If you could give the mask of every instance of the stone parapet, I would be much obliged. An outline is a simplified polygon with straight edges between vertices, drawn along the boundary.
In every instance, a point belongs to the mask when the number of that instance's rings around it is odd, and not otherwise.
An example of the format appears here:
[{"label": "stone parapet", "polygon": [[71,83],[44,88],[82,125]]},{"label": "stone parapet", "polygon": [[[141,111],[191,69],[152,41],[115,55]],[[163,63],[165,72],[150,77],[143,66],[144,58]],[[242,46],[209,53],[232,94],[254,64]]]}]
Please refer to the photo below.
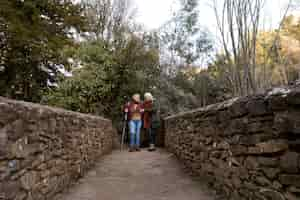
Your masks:
[{"label": "stone parapet", "polygon": [[112,150],[114,130],[111,121],[99,117],[72,112],[60,109],[23,102],[15,101],[0,97],[0,199],[11,200],[45,200],[50,199],[56,194],[62,191],[84,174],[102,155],[108,153]]},{"label": "stone parapet", "polygon": [[174,153],[185,165],[189,169],[196,175],[205,178],[211,186],[215,188],[218,193],[223,195],[225,199],[235,199],[239,200],[248,199],[264,199],[281,200],[285,199],[289,200],[300,199],[300,87],[294,87],[292,88],[276,88],[265,94],[233,99],[228,101],[191,111],[172,116],[165,119],[165,143],[168,150]]}]

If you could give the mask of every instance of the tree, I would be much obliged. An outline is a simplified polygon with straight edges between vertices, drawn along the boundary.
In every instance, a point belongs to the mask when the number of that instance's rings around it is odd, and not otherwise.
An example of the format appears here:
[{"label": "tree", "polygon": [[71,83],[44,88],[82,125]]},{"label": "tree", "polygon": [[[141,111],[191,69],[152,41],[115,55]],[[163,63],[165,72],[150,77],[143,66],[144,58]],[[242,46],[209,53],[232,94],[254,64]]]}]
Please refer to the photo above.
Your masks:
[{"label": "tree", "polygon": [[59,69],[68,64],[66,58],[61,55],[61,49],[67,45],[73,45],[73,33],[78,32],[84,28],[84,19],[79,5],[75,5],[71,0],[58,1],[48,0],[28,0],[24,1],[14,0],[3,0],[0,2],[1,44],[1,49],[4,48],[1,55],[2,59],[0,74],[0,95],[8,96],[14,98],[32,101],[37,101],[41,98],[42,92],[47,87],[49,83],[53,83],[59,73]]},{"label": "tree", "polygon": [[299,21],[293,16],[287,16],[282,22],[281,28],[273,31],[261,31],[258,36],[257,51],[256,57],[258,66],[257,71],[257,79],[259,87],[265,89],[269,88],[275,85],[280,85],[287,84],[296,80],[299,76],[299,65],[300,61],[298,57],[300,50],[300,43],[299,39],[297,32],[300,33],[299,25]]},{"label": "tree", "polygon": [[103,114],[107,114],[110,110],[108,101],[111,100],[111,92],[113,85],[113,67],[115,63],[109,51],[99,42],[93,42],[91,43],[83,43],[74,53],[74,58],[81,61],[82,67],[73,69],[71,77],[66,77],[61,80],[56,87],[54,87],[48,91],[44,99],[44,103],[61,107],[71,110],[86,113]]},{"label": "tree", "polygon": [[[234,95],[243,95],[253,93],[255,93],[257,88],[255,79],[256,61],[256,48],[257,38],[263,4],[263,0],[246,1],[242,0],[224,0],[221,12],[219,10],[217,1],[213,0],[214,8],[219,30],[221,35],[222,43],[227,62],[231,67],[230,80],[235,83],[234,85]],[[229,41],[226,39],[229,38]]]},{"label": "tree", "polygon": [[87,16],[88,22],[90,28],[89,31],[91,35],[91,39],[101,40],[106,42],[108,44],[112,44],[120,46],[124,41],[124,36],[130,29],[131,23],[133,23],[133,18],[135,13],[132,8],[132,4],[131,0],[113,1],[115,0],[81,0],[84,7],[85,16]]},{"label": "tree", "polygon": [[194,63],[200,61],[200,58],[205,58],[207,53],[211,51],[213,47],[207,31],[199,25],[198,20],[198,0],[180,0],[180,4],[181,6],[178,12],[174,14],[173,18],[161,28],[161,43],[162,53],[165,56],[169,57],[168,61],[171,66],[174,65],[178,66],[179,65],[183,66],[185,65],[189,66]]},{"label": "tree", "polygon": [[[263,12],[264,0],[245,1],[246,0],[223,0],[221,8],[218,6],[220,2],[213,0],[213,5],[220,34],[223,50],[226,60],[226,65],[230,73],[228,73],[228,78],[233,84],[234,91],[233,96],[241,96],[255,93],[265,88],[269,83],[260,80],[261,77],[257,77],[258,71],[259,64],[257,61],[257,47],[261,45],[258,42],[260,31],[259,32],[262,10]],[[271,58],[277,53],[280,41],[280,34],[286,16],[292,5],[292,1],[290,0],[288,3],[281,21],[277,29],[276,29],[271,43],[264,47],[264,48],[268,46],[268,50],[264,52],[264,61],[269,62]],[[267,63],[264,63],[262,71],[266,72]]]},{"label": "tree", "polygon": [[73,58],[76,63],[81,63],[81,68],[73,68],[73,77],[66,77],[58,83],[58,87],[51,89],[44,100],[45,103],[81,112],[99,114],[115,120],[119,118],[122,105],[136,92],[142,93],[153,90],[157,84],[156,80],[160,73],[158,50],[151,47],[156,45],[151,42],[156,40],[149,39],[150,36],[148,34],[141,37],[131,35],[126,42],[126,45],[121,49],[116,49],[107,45],[105,41],[98,40],[94,41],[89,41],[81,44],[77,51],[76,49]]}]

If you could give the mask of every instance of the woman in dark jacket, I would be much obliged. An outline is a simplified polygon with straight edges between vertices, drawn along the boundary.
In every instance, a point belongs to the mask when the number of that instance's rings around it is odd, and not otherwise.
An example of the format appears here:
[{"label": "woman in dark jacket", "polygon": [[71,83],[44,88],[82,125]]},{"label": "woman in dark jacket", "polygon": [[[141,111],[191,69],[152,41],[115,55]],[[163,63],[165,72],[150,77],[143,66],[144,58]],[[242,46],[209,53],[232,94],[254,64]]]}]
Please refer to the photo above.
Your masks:
[{"label": "woman in dark jacket", "polygon": [[159,109],[158,111],[154,103],[154,99],[151,93],[145,93],[144,98],[143,109],[144,107],[143,123],[144,127],[146,130],[149,136],[149,151],[155,151],[156,132],[159,124],[159,117],[157,117],[159,114]]}]

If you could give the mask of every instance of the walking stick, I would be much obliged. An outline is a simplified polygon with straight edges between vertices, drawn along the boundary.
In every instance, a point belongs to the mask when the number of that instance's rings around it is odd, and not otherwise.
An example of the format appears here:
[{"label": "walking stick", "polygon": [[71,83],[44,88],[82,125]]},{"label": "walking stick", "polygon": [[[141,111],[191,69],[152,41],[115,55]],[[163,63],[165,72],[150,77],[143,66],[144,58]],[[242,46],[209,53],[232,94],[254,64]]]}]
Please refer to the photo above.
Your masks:
[{"label": "walking stick", "polygon": [[127,119],[127,113],[125,113],[124,119],[124,123],[122,132],[121,141],[121,152],[123,149],[125,138],[126,133]]}]

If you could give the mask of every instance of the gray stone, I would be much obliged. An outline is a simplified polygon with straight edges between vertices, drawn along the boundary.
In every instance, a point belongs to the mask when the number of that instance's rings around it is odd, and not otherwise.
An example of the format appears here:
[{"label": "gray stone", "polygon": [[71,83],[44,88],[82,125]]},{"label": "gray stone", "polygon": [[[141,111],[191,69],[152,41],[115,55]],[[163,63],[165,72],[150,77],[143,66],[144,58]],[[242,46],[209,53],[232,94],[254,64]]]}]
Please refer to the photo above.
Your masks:
[{"label": "gray stone", "polygon": [[239,100],[235,102],[229,107],[228,111],[231,117],[239,117],[247,114],[248,112],[247,107],[246,109],[246,104],[248,100],[249,99],[239,99]]},{"label": "gray stone", "polygon": [[242,163],[237,160],[238,158],[231,157],[229,160],[231,165],[236,166],[240,166],[241,164]]},{"label": "gray stone", "polygon": [[277,167],[279,164],[279,159],[271,157],[257,157],[257,161],[260,165],[268,167]]},{"label": "gray stone", "polygon": [[244,163],[244,164],[246,168],[251,170],[252,169],[257,169],[259,167],[259,163],[258,163],[256,158],[252,156],[248,156]]},{"label": "gray stone", "polygon": [[206,136],[211,136],[216,134],[216,129],[214,127],[210,126],[206,126],[206,127],[201,128],[201,134],[202,134]]},{"label": "gray stone", "polygon": [[282,133],[287,133],[289,132],[291,128],[290,128],[291,126],[288,118],[288,114],[285,112],[281,112],[283,113],[276,113],[274,120],[274,128],[279,134]]},{"label": "gray stone", "polygon": [[292,126],[292,133],[296,134],[300,134],[300,114],[299,117],[297,120],[294,120],[291,122]]},{"label": "gray stone", "polygon": [[281,170],[277,168],[262,168],[263,171],[267,178],[271,179],[271,180],[275,179],[280,172]]},{"label": "gray stone", "polygon": [[246,181],[248,181],[250,176],[249,172],[248,174],[248,169],[244,167],[239,167],[239,170],[238,170],[233,173],[237,173],[238,171],[238,174],[241,179],[241,180]]},{"label": "gray stone", "polygon": [[[268,122],[269,123],[265,122],[255,122],[251,123],[248,123],[246,129],[247,133],[250,134],[260,134],[264,133],[266,137],[266,133],[268,133],[272,132],[272,124]],[[263,137],[262,135],[261,137]]]},{"label": "gray stone", "polygon": [[233,120],[228,124],[223,132],[223,135],[227,136],[231,136],[235,134],[241,134],[245,132],[246,130],[246,125],[242,119],[236,119],[234,120]]},{"label": "gray stone", "polygon": [[292,90],[287,94],[287,100],[288,104],[295,105],[300,105],[300,88],[296,88]]},{"label": "gray stone", "polygon": [[[201,166],[196,173],[200,174],[204,173],[213,176],[213,184],[220,192],[222,190],[228,200],[231,195],[238,199],[262,199],[283,200],[282,196],[286,191],[300,199],[298,192],[300,187],[300,160],[299,156],[300,150],[299,144],[300,124],[300,112],[298,108],[300,104],[300,85],[295,88],[288,89],[279,94],[269,93],[265,95],[260,95],[233,99],[229,101],[193,111],[192,114],[172,116],[172,120],[167,119],[168,127],[166,127],[166,142],[170,151],[175,152],[179,159],[190,166]],[[205,145],[202,154],[210,155],[200,159],[200,154],[196,156],[191,147],[197,145],[192,145],[193,138],[198,136],[193,132],[197,132],[206,137],[202,141]],[[201,131],[206,127],[215,127],[217,134],[212,131]],[[260,188],[270,191],[265,196],[261,196]],[[196,129],[190,132],[183,127],[193,126]],[[287,198],[292,199],[289,195]],[[181,123],[183,120],[185,124]]]},{"label": "gray stone", "polygon": [[230,151],[231,149],[232,154],[235,156],[243,155],[247,154],[248,150],[247,147],[240,145],[234,145],[236,146],[231,146]]},{"label": "gray stone", "polygon": [[38,144],[28,144],[28,140],[27,138],[24,138],[20,139],[15,143],[11,146],[11,152],[14,157],[19,158],[25,158],[32,154],[37,153],[42,151],[41,146]]},{"label": "gray stone", "polygon": [[241,136],[242,135],[235,135],[229,139],[228,142],[230,145],[239,145],[240,144]]},{"label": "gray stone", "polygon": [[248,153],[251,154],[270,154],[274,153],[283,152],[287,150],[288,150],[289,146],[287,142],[288,141],[280,140],[272,140],[270,141],[256,144],[256,147],[249,147],[248,149]]},{"label": "gray stone", "polygon": [[300,134],[300,112],[298,111],[287,111],[277,114],[276,115],[274,121],[274,128],[280,133],[287,133]]},{"label": "gray stone", "polygon": [[281,96],[272,96],[267,99],[268,103],[268,109],[274,111],[278,111],[286,109],[288,105],[287,100],[285,97]]},{"label": "gray stone", "polygon": [[300,170],[298,170],[298,166],[299,154],[295,152],[286,152],[280,159],[280,166],[283,171],[289,173],[296,173]]},{"label": "gray stone", "polygon": [[283,186],[282,185],[282,184],[277,181],[274,181],[272,185],[274,189],[279,190],[281,190]]},{"label": "gray stone", "polygon": [[212,164],[208,163],[203,163],[201,167],[201,169],[205,172],[209,173],[213,173],[214,171],[214,166]]},{"label": "gray stone", "polygon": [[[205,145],[209,145],[213,142],[213,138],[211,137],[207,137],[205,140]],[[213,135],[213,134],[212,133],[212,135]]]},{"label": "gray stone", "polygon": [[8,139],[7,131],[5,127],[1,129],[0,130],[0,152],[1,150],[1,149],[5,149],[7,145]]},{"label": "gray stone", "polygon": [[206,150],[204,149],[206,149],[204,144],[198,140],[194,140],[192,143],[192,147],[195,152],[201,152]]},{"label": "gray stone", "polygon": [[228,150],[230,147],[229,143],[225,141],[222,142],[218,144],[217,143],[217,148],[221,150]]},{"label": "gray stone", "polygon": [[247,109],[248,110],[250,115],[255,116],[266,115],[268,113],[267,104],[265,103],[263,99],[256,99],[258,100],[253,100],[249,101],[246,105]]},{"label": "gray stone", "polygon": [[234,175],[231,179],[232,182],[234,187],[237,189],[237,188],[241,188],[242,182],[239,177],[235,176]]},{"label": "gray stone", "polygon": [[8,125],[7,128],[8,133],[9,133],[8,135],[9,139],[15,141],[23,137],[24,135],[24,121],[21,119],[19,119],[13,122],[13,123]]},{"label": "gray stone", "polygon": [[5,198],[3,199],[14,199],[16,196],[18,191],[19,192],[21,188],[21,187],[20,183],[17,181],[6,181],[8,182],[3,182],[1,183],[0,181],[0,195],[4,196]]},{"label": "gray stone", "polygon": [[259,193],[258,195],[262,195],[260,196],[264,197],[263,200],[267,199],[274,200],[284,200],[284,199],[283,195],[279,192],[278,191],[266,188],[262,188]]},{"label": "gray stone", "polygon": [[259,187],[253,183],[251,182],[246,181],[243,183],[243,187],[245,187],[250,190],[253,191],[257,191]]},{"label": "gray stone", "polygon": [[257,144],[258,143],[264,142],[268,140],[272,139],[273,136],[271,134],[267,134],[259,133],[260,134],[249,135],[241,137],[240,144],[243,144],[248,146]]},{"label": "gray stone", "polygon": [[34,187],[38,182],[38,177],[36,172],[32,171],[32,172],[25,173],[24,176],[20,177],[22,178],[20,179],[22,188],[26,190],[32,190]]},{"label": "gray stone", "polygon": [[210,154],[211,157],[220,159],[223,153],[222,151],[212,151]]},{"label": "gray stone", "polygon": [[55,133],[57,125],[57,123],[55,119],[49,119],[49,132],[51,133]]},{"label": "gray stone", "polygon": [[3,102],[0,100],[0,109],[1,113],[5,113],[1,115],[0,116],[0,127],[8,124],[15,120],[17,117],[16,113],[10,111],[14,110],[13,109],[13,106],[8,104],[9,103]]},{"label": "gray stone", "polygon": [[279,174],[279,179],[282,184],[285,185],[292,185],[296,187],[300,187],[300,175],[284,174],[280,175]]},{"label": "gray stone", "polygon": [[218,122],[230,121],[228,120],[230,120],[230,116],[228,111],[226,110],[224,111],[219,111],[217,117]]},{"label": "gray stone", "polygon": [[16,195],[15,200],[25,200],[27,196],[27,193],[23,191],[21,191]]},{"label": "gray stone", "polygon": [[209,154],[206,152],[200,152],[199,156],[199,160],[202,162],[206,161],[209,157]]},{"label": "gray stone", "polygon": [[257,183],[261,186],[270,186],[271,184],[271,182],[266,178],[262,176],[259,176],[255,178],[256,183]]},{"label": "gray stone", "polygon": [[[104,153],[108,153],[112,150],[114,130],[110,121],[100,117],[92,116],[44,106],[29,103],[14,101],[0,97],[0,199],[15,200],[28,200],[33,199],[37,200],[52,199],[53,195],[59,191],[66,189],[70,184],[76,181],[79,174],[87,171]],[[59,124],[62,128],[58,127],[57,120],[64,120]],[[77,121],[74,125],[71,121]],[[48,193],[42,194],[42,190]]]},{"label": "gray stone", "polygon": [[300,194],[300,187],[290,186],[290,188],[289,186],[287,190],[292,193],[296,194]]}]

